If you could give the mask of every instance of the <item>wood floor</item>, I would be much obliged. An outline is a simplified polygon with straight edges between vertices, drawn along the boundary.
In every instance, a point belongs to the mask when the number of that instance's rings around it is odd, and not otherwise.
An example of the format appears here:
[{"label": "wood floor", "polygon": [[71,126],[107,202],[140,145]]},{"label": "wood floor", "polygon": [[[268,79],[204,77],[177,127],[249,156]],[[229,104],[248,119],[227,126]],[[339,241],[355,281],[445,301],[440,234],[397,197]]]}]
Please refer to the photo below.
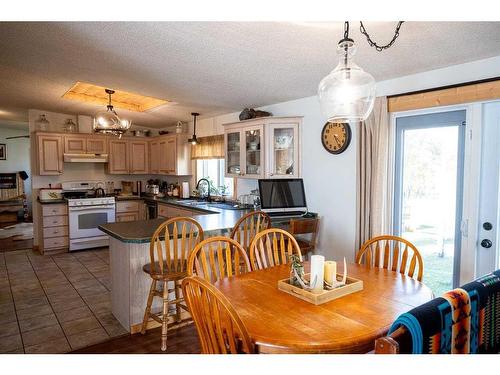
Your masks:
[{"label": "wood floor", "polygon": [[159,328],[148,331],[145,335],[137,334],[120,336],[98,344],[71,352],[73,354],[145,354],[149,353],[156,354],[200,354],[200,349],[199,342],[194,324],[193,324],[176,329],[170,330],[168,334],[167,351],[163,353],[160,349],[161,333],[161,329]]}]

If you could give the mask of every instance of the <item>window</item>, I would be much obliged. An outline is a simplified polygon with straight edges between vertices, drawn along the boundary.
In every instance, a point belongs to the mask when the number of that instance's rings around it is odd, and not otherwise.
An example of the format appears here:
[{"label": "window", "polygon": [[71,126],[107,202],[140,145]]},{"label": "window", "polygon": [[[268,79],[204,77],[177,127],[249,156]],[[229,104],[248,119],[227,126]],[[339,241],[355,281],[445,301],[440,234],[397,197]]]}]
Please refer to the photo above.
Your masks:
[{"label": "window", "polygon": [[200,159],[196,161],[197,180],[202,178],[206,178],[210,181],[211,187],[210,195],[223,195],[227,197],[233,197],[234,193],[234,183],[233,178],[228,178],[224,177],[224,166],[225,162],[224,159]]}]

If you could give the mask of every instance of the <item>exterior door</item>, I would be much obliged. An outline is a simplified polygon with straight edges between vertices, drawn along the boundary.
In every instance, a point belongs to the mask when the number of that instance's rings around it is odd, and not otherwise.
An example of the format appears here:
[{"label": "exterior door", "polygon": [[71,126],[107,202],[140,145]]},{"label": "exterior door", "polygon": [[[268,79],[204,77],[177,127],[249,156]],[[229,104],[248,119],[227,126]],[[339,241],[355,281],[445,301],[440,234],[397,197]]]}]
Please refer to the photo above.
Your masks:
[{"label": "exterior door", "polygon": [[480,194],[477,249],[476,275],[480,276],[500,268],[500,252],[499,240],[500,240],[498,227],[500,215],[500,207],[499,203],[500,187],[500,102],[491,102],[483,105],[481,160]]},{"label": "exterior door", "polygon": [[424,275],[423,282],[430,287],[437,296],[459,285],[462,210],[463,202],[463,167],[466,111],[460,110],[396,118],[396,153],[394,233],[412,242],[421,253],[424,263]]}]

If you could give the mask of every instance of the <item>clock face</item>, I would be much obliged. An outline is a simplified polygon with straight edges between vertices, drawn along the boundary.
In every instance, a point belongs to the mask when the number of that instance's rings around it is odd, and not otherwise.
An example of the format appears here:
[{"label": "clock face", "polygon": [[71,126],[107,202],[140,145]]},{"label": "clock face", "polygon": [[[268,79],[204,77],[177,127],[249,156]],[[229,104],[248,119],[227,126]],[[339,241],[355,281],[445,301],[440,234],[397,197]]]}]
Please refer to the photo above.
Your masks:
[{"label": "clock face", "polygon": [[321,136],[323,145],[325,149],[329,152],[333,154],[339,154],[346,150],[351,140],[351,130],[348,123],[334,123],[328,122],[324,125]]}]

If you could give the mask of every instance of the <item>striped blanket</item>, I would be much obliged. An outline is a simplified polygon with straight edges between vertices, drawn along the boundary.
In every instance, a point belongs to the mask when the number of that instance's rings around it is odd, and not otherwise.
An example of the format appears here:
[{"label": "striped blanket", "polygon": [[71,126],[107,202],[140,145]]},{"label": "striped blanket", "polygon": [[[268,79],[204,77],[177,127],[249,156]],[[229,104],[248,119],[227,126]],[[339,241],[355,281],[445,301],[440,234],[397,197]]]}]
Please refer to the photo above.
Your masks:
[{"label": "striped blanket", "polygon": [[435,354],[496,353],[500,352],[500,269],[494,272],[446,293],[442,296],[400,315],[390,328],[389,335],[402,325],[410,334],[405,336],[412,342],[402,343],[401,347],[412,348],[408,351],[415,354]]}]

